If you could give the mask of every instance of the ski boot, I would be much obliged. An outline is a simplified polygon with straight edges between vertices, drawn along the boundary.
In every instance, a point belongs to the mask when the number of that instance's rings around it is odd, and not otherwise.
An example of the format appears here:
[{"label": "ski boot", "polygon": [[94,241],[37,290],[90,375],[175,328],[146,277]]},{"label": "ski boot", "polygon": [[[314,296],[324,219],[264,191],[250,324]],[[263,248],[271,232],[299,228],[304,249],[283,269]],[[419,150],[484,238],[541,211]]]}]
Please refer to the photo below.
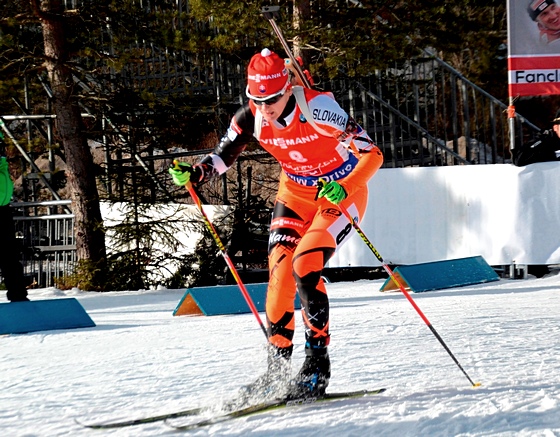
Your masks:
[{"label": "ski boot", "polygon": [[285,348],[277,348],[270,345],[268,357],[268,368],[266,372],[250,384],[242,387],[239,393],[239,399],[242,405],[250,405],[284,397],[290,382],[291,374],[291,365],[290,360],[293,347]]},{"label": "ski boot", "polygon": [[294,379],[290,381],[290,385],[286,396],[288,400],[304,399],[311,398],[316,398],[324,396],[327,387],[329,383],[330,375],[330,359],[326,348],[319,348],[315,349],[305,348],[306,357],[301,369]]}]

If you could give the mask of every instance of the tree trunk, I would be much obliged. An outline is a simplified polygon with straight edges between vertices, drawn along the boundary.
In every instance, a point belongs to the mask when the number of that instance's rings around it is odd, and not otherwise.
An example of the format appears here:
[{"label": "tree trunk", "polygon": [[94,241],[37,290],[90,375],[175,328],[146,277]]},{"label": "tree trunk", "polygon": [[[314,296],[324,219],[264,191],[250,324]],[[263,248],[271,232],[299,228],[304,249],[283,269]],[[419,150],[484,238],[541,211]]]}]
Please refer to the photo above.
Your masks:
[{"label": "tree trunk", "polygon": [[[93,157],[84,134],[81,112],[74,94],[74,83],[71,71],[67,64],[68,58],[68,44],[66,40],[64,12],[61,0],[42,0],[39,9],[38,0],[31,0],[35,5],[35,11],[41,20],[44,40],[45,62],[53,95],[53,106],[56,117],[56,130],[60,137],[65,152],[67,168],[67,181],[72,202],[72,209],[75,215],[75,227],[77,254],[78,261],[86,261],[95,267],[95,271],[103,271],[106,254],[104,232],[94,171]],[[103,283],[96,283],[92,284],[103,287]]]}]

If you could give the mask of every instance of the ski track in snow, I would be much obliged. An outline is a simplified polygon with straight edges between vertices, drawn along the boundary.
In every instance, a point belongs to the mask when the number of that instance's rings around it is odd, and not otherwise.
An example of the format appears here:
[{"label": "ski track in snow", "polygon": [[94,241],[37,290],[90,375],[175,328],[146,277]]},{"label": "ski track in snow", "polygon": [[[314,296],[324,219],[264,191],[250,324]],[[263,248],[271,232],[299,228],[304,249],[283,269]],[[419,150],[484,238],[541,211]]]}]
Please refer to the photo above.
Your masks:
[{"label": "ski track in snow", "polygon": [[[386,387],[387,392],[370,397],[290,408],[234,420],[181,434],[197,436],[397,436],[560,436],[560,275],[553,274],[541,279],[507,280],[411,295],[473,381],[482,383],[474,389],[401,292],[379,293],[383,280],[333,283],[327,284],[331,305],[331,392]],[[9,437],[54,436],[150,436],[179,434],[165,424],[157,423],[112,430],[92,430],[81,427],[75,420],[88,423],[151,416],[204,405],[217,405],[234,396],[239,387],[263,373],[266,363],[264,335],[252,314],[220,316],[171,316],[185,290],[166,290],[99,293],[45,289],[31,290],[30,299],[76,297],[97,325],[93,328],[41,332],[0,337],[0,435]],[[303,327],[298,313],[293,364],[294,374],[303,361]],[[179,418],[174,423],[188,423],[189,418]]]}]

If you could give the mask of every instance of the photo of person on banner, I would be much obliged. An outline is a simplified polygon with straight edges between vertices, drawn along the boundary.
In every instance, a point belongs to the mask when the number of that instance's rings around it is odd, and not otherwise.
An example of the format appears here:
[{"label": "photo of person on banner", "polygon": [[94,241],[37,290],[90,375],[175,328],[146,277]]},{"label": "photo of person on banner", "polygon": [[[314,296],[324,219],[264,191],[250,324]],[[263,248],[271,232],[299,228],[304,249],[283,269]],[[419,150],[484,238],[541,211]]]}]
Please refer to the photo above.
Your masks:
[{"label": "photo of person on banner", "polygon": [[508,37],[507,41],[508,53],[508,92],[511,97],[522,96],[555,95],[560,93],[560,0],[508,0]]},{"label": "photo of person on banner", "polygon": [[507,41],[508,51],[508,56],[525,56],[529,55],[540,56],[560,55],[560,0],[507,0],[508,20],[508,37]]},{"label": "photo of person on banner", "polygon": [[536,22],[540,33],[540,39],[542,43],[547,44],[560,39],[560,8],[555,0],[531,0],[527,9],[532,20]]}]

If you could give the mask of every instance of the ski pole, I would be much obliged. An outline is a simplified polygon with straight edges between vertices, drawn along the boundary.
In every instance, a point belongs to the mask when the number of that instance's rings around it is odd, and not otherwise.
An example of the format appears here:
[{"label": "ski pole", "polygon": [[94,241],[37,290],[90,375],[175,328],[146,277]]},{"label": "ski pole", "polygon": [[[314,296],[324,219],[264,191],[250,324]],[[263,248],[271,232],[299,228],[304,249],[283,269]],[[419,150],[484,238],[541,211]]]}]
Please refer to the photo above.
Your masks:
[{"label": "ski pole", "polygon": [[415,302],[402,284],[397,278],[390,267],[385,262],[379,253],[358,225],[356,220],[352,217],[344,206],[339,205],[340,209],[347,218],[362,239],[374,254],[393,281],[399,288],[416,311],[455,363],[468,380],[473,387],[481,386],[480,382],[474,383],[445,342]]},{"label": "ski pole", "polygon": [[[250,295],[249,294],[225,248],[215,228],[204,210],[202,203],[191,182],[189,181],[185,186],[196,205],[202,216],[205,224],[207,228],[210,232],[218,247],[223,257],[239,287],[241,292],[247,303],[251,311],[256,318],[268,342],[268,335],[266,329]],[[175,167],[178,167],[178,161],[174,160]]]},{"label": "ski pole", "polygon": [[[481,385],[479,382],[475,383],[469,376],[442,338],[412,298],[405,288],[397,278],[390,267],[389,267],[380,254],[367,237],[358,224],[356,219],[352,217],[348,211],[344,206],[339,204],[338,207],[350,222],[358,234],[364,242],[373,253],[394,283],[395,283],[428,327],[462,372],[474,388]],[[320,179],[318,185],[318,191],[322,188],[324,182]]]}]

